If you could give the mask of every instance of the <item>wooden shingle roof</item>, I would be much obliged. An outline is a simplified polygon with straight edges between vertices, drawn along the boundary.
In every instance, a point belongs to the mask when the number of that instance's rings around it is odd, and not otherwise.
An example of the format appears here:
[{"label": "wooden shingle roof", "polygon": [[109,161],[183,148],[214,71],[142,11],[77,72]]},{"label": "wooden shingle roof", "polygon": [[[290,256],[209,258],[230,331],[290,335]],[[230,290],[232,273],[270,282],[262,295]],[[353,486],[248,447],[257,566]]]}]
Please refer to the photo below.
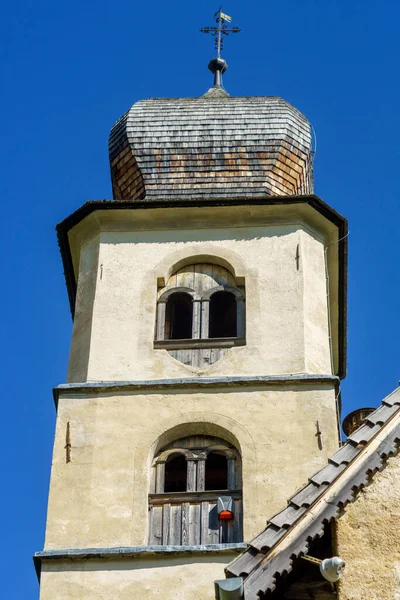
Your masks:
[{"label": "wooden shingle roof", "polygon": [[380,407],[368,416],[364,424],[349,437],[346,442],[329,460],[327,465],[310,478],[308,484],[291,497],[286,508],[273,517],[269,519],[266,529],[250,542],[248,549],[225,569],[228,577],[242,576],[245,580],[245,600],[257,600],[265,594],[274,590],[278,576],[291,571],[294,560],[306,553],[313,540],[323,535],[325,525],[333,519],[338,518],[347,504],[354,501],[360,489],[368,483],[376,472],[383,469],[388,458],[399,451],[400,441],[400,387],[384,399]]},{"label": "wooden shingle roof", "polygon": [[137,102],[112,128],[109,141],[109,150],[114,198],[119,200],[199,198],[228,197],[259,197],[267,195],[295,195],[312,193],[312,139],[310,122],[296,109],[279,97],[231,97],[226,94],[208,93],[199,98],[148,99]]}]

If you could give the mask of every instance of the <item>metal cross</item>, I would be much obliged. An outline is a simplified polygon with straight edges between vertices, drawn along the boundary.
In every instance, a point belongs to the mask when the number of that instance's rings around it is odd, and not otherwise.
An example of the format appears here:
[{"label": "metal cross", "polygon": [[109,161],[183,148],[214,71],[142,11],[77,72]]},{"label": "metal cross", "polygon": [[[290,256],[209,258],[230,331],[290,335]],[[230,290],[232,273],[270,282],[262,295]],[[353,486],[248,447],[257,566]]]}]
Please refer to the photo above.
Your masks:
[{"label": "metal cross", "polygon": [[215,46],[217,53],[218,58],[220,58],[223,47],[223,35],[229,35],[229,33],[236,33],[240,32],[240,28],[236,27],[229,28],[225,23],[225,21],[231,22],[231,17],[222,12],[222,5],[219,10],[215,14],[217,26],[215,27],[205,27],[200,29],[201,32],[206,33],[211,33],[215,38]]}]

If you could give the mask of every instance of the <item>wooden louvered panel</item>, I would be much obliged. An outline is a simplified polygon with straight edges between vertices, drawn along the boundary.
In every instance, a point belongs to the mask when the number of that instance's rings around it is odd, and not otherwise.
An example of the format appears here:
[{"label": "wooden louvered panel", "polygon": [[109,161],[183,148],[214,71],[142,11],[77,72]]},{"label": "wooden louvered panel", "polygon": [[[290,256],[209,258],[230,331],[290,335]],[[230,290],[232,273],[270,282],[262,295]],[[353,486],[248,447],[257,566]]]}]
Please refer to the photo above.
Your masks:
[{"label": "wooden louvered panel", "polygon": [[220,348],[206,349],[194,348],[196,349],[167,350],[170,355],[184,364],[204,368],[215,363],[228,352],[228,348]]},{"label": "wooden louvered panel", "polygon": [[149,541],[150,545],[163,545],[163,532],[162,528],[163,516],[163,506],[153,506],[151,512],[150,537]]},{"label": "wooden louvered panel", "polygon": [[175,500],[171,494],[163,494],[151,495],[150,502],[150,527],[149,544],[154,545],[198,545],[242,542],[242,501],[238,493],[234,492],[235,499],[234,504],[235,508],[234,519],[230,521],[222,521],[218,518],[217,505],[218,496],[206,492],[196,493],[197,497],[203,495],[205,499],[200,501],[193,498],[193,494],[188,494],[185,501],[181,494],[179,501]]},{"label": "wooden louvered panel", "polygon": [[182,545],[182,504],[170,504],[170,545]]}]

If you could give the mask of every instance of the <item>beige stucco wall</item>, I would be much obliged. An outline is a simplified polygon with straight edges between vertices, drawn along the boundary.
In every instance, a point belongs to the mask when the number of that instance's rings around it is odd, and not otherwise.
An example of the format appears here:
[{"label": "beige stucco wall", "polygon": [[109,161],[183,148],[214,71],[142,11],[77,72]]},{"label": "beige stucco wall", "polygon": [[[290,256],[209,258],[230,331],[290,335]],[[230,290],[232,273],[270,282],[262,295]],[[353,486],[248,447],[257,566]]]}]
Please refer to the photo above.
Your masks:
[{"label": "beige stucco wall", "polygon": [[[160,446],[186,435],[207,433],[221,437],[237,446],[242,456],[245,539],[250,539],[265,526],[266,518],[285,506],[287,499],[297,488],[306,483],[308,477],[324,464],[337,445],[335,394],[331,383],[314,386],[295,386],[259,388],[218,388],[210,390],[164,390],[159,392],[115,393],[61,398],[59,404],[49,501],[45,549],[91,547],[134,546],[148,543],[148,510],[147,495],[149,490],[152,458]],[[70,422],[71,462],[67,464],[65,445],[67,422]],[[322,433],[323,448],[319,451],[316,430],[317,419]]]},{"label": "beige stucco wall", "polygon": [[[293,374],[331,374],[324,246],[337,238],[336,228],[310,208],[299,207],[250,207],[96,212],[70,231],[71,252],[78,283],[77,301],[67,381],[135,381],[190,378]],[[190,434],[208,434],[223,438],[237,447],[242,456],[244,539],[250,539],[264,528],[267,518],[285,506],[288,498],[318,470],[337,447],[336,401],[333,383],[258,385],[231,386],[223,383],[217,388],[132,389],[82,394],[60,393],[50,489],[45,549],[134,546],[148,544],[148,497],[154,453],[166,443]],[[174,268],[179,268],[192,257],[194,262],[214,262],[230,267],[238,282],[246,287],[246,346],[230,349],[220,361],[205,369],[183,365],[164,350],[153,349],[156,310],[157,282],[163,286]],[[224,556],[164,558],[113,561],[43,562],[41,600],[83,598],[178,598],[213,599],[213,579],[223,577],[223,566],[230,560]],[[337,313],[337,277],[333,276],[330,291],[331,308]],[[70,424],[71,462],[66,463],[66,423]],[[329,269],[335,274],[337,260],[332,250]],[[322,432],[322,450],[318,445],[316,421]],[[337,361],[336,337],[333,343]]]},{"label": "beige stucco wall", "polygon": [[337,526],[338,553],[346,562],[346,569],[340,584],[339,600],[400,600],[400,456],[390,459],[385,469],[375,475],[372,483],[362,491],[354,504],[348,505],[346,512],[338,521]]},{"label": "beige stucco wall", "polygon": [[209,556],[142,558],[131,560],[109,561],[92,560],[61,563],[57,561],[46,561],[42,568],[40,600],[188,600],[214,600],[214,580],[224,578],[224,568],[237,555],[233,554],[214,555]]},{"label": "beige stucco wall", "polygon": [[[79,226],[73,241],[76,268],[80,259],[78,283],[77,316],[75,320],[68,376],[68,381],[97,380],[134,380],[207,376],[301,373],[331,373],[331,361],[329,344],[324,247],[328,233],[320,225],[291,214],[287,221],[262,215],[223,213],[206,210],[191,222],[187,214],[177,213],[173,223],[161,213],[149,231],[149,223],[118,223],[120,229],[112,222]],[[246,282],[246,346],[230,350],[219,362],[205,369],[183,365],[171,357],[166,350],[153,350],[156,313],[157,280],[166,276],[168,270],[186,258],[206,255],[232,264],[232,271]],[[93,271],[90,277],[87,273],[89,263]]]}]

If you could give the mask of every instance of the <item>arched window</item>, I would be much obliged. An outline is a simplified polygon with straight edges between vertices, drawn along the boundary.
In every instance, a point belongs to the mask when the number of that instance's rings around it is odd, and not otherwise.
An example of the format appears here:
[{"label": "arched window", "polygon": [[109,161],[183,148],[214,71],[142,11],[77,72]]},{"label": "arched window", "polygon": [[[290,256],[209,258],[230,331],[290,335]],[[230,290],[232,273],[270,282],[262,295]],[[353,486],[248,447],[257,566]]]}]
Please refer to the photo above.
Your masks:
[{"label": "arched window", "polygon": [[182,268],[171,276],[165,286],[159,290],[157,312],[155,348],[165,348],[175,358],[186,364],[198,366],[208,366],[220,358],[232,347],[245,344],[245,313],[244,304],[245,298],[243,285],[237,285],[234,275],[224,267],[208,263],[195,263]]},{"label": "arched window", "polygon": [[165,339],[192,339],[193,306],[193,300],[190,295],[184,292],[177,292],[170,295],[168,298],[166,306],[165,323]]},{"label": "arched window", "polygon": [[[170,545],[191,545],[217,543],[237,542],[242,540],[242,504],[241,481],[241,461],[239,452],[231,445],[219,438],[204,436],[190,436],[178,440],[164,447],[155,457],[153,465],[153,481],[149,496],[150,522],[150,544]],[[232,499],[233,517],[230,521],[221,521],[218,515],[218,501],[222,498]]]},{"label": "arched window", "polygon": [[213,294],[210,299],[209,318],[209,338],[237,337],[237,305],[236,298],[233,293],[225,291],[220,291]]}]

